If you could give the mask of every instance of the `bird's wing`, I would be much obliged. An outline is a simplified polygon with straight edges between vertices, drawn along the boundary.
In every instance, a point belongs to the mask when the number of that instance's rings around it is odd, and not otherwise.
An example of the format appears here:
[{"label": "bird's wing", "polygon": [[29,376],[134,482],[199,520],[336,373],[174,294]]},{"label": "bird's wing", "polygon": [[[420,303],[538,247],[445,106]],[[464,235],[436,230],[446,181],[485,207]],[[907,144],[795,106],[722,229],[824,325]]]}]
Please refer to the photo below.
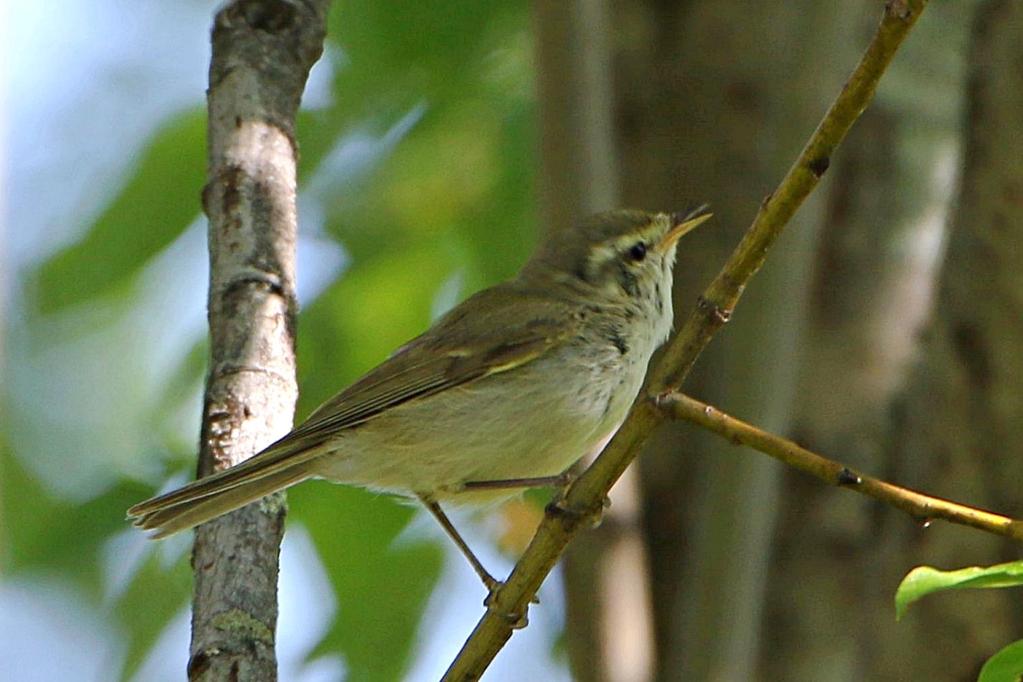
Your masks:
[{"label": "bird's wing", "polygon": [[128,513],[144,528],[168,525],[160,510],[182,507],[254,480],[267,480],[297,471],[305,475],[304,464],[324,453],[322,446],[339,431],[362,424],[390,408],[526,364],[547,353],[576,334],[579,321],[568,306],[543,295],[511,290],[512,285],[505,284],[480,292],[442,318],[424,334],[405,345],[383,363],[318,408],[303,424],[253,457],[233,467],[132,507]]},{"label": "bird's wing", "polygon": [[[387,360],[346,389],[320,406],[307,420],[284,439],[296,438],[318,441],[344,429],[363,423],[390,408],[523,365],[542,356],[575,334],[577,322],[569,307],[546,297],[519,294],[509,295],[506,288],[496,287],[481,292],[450,312],[427,332],[404,346]],[[471,311],[472,329],[466,323],[466,312]]]},{"label": "bird's wing", "polygon": [[380,365],[315,410],[305,422],[258,454],[235,467],[258,469],[270,473],[319,456],[322,452],[321,446],[340,431],[366,422],[390,408],[523,365],[544,355],[576,334],[579,321],[570,307],[545,295],[512,290],[513,285],[505,284],[480,292],[448,313],[426,332],[401,348]]}]

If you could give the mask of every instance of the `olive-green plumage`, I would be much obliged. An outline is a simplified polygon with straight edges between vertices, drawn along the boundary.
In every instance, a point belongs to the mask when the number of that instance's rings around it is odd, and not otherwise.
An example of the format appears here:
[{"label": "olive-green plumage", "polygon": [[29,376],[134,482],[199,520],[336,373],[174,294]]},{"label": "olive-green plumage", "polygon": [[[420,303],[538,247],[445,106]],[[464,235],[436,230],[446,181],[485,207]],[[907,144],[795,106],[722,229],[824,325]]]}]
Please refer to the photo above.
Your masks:
[{"label": "olive-green plumage", "polygon": [[473,484],[555,476],[583,456],[602,446],[619,426],[640,387],[652,352],[667,338],[672,322],[671,285],[677,238],[710,216],[699,212],[685,216],[622,210],[599,214],[545,240],[515,278],[478,293],[463,302],[373,370],[318,408],[307,420],[283,438],[241,464],[132,507],[128,513],[139,527],[156,530],[155,538],[189,528],[303,480],[318,477],[423,499],[427,501],[483,502],[515,494],[515,489]]}]

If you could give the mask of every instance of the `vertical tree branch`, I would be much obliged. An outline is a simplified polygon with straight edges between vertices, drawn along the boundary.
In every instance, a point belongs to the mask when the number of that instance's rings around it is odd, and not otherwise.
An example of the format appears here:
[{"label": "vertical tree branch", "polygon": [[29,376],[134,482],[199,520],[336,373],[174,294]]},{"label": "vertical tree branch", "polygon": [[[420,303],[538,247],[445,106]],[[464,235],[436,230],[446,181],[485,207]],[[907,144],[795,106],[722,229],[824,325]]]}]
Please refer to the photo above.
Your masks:
[{"label": "vertical tree branch", "polygon": [[[208,313],[211,336],[211,360],[205,396],[199,465],[200,476],[235,465],[290,430],[297,393],[294,358],[296,211],[296,148],[293,122],[310,68],[322,52],[329,0],[300,2],[287,0],[236,0],[219,11],[214,21],[208,96],[208,181],[202,201],[209,220],[210,280]],[[278,557],[285,512],[282,492],[197,528],[193,557],[195,580],[189,674],[191,680],[276,680],[275,634]]]}]

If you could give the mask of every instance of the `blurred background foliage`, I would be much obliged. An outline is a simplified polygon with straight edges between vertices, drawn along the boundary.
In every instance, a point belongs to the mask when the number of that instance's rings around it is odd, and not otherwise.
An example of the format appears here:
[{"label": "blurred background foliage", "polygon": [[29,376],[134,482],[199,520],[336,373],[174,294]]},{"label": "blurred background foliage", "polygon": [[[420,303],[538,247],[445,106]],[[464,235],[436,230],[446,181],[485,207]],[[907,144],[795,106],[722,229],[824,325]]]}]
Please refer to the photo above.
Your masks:
[{"label": "blurred background foliage", "polygon": [[[203,311],[207,277],[199,198],[205,178],[205,114],[202,100],[213,2],[103,3],[85,25],[93,41],[126,21],[121,50],[132,57],[90,49],[86,86],[50,96],[51,111],[26,112],[14,122],[40,127],[50,158],[39,161],[37,194],[30,200],[63,203],[60,219],[43,224],[29,207],[14,206],[12,248],[5,254],[6,324],[0,534],[4,588],[0,591],[0,613],[20,599],[41,604],[26,616],[55,631],[85,629],[87,620],[74,620],[75,609],[105,623],[99,645],[71,635],[65,645],[81,654],[60,656],[16,679],[180,679],[187,646],[181,632],[159,646],[185,610],[190,591],[186,538],[157,545],[126,529],[123,510],[149,493],[192,476],[205,358]],[[300,418],[472,291],[514,273],[536,238],[532,186],[535,153],[531,43],[525,2],[488,1],[468,3],[340,0],[334,4],[325,55],[314,71],[298,125],[300,164]],[[289,620],[282,604],[282,679],[327,679],[347,670],[348,680],[430,679],[466,634],[484,595],[459,566],[445,583],[442,574],[449,548],[425,522],[408,528],[414,509],[394,501],[357,490],[316,483],[295,490],[289,528],[305,527],[308,542],[284,547],[324,574],[295,597],[283,583],[282,598],[336,605],[319,630]],[[62,156],[59,128],[95,116],[103,98],[131,99],[170,80],[187,81],[180,99],[154,111],[123,105],[89,132],[113,139],[129,130],[141,132],[120,142],[123,156],[103,169],[74,146]],[[17,11],[21,31],[45,29],[53,41],[67,41],[72,21],[62,21],[43,9]],[[102,196],[85,212],[60,189],[58,167],[91,177],[80,193]],[[438,597],[463,615],[418,634],[430,596],[441,585]],[[54,621],[41,606],[47,594],[65,593],[76,605]],[[22,82],[28,90],[68,84],[27,72]],[[557,675],[547,644],[535,665]],[[20,668],[40,654],[24,650],[8,662]],[[26,54],[46,50],[46,32],[38,34]],[[11,151],[12,176],[27,159]],[[44,245],[24,231],[50,232]],[[289,641],[301,639],[289,669]],[[413,663],[426,650],[440,649],[424,663]],[[21,72],[41,67],[31,60],[15,66]],[[174,50],[171,37],[195,34]],[[303,667],[304,658],[331,662]]]},{"label": "blurred background foliage", "polygon": [[[557,214],[622,203],[663,210],[708,200],[716,223],[685,242],[676,276],[679,315],[692,303],[797,151],[867,41],[883,0],[823,3],[548,0],[334,0],[325,55],[313,70],[299,115],[299,420],[466,295],[513,273]],[[10,6],[4,224],[0,242],[0,678],[23,680],[179,680],[186,661],[190,580],[187,534],[154,544],[126,527],[123,512],[131,503],[192,477],[205,363],[206,248],[200,196],[205,176],[204,94],[214,2],[207,0],[70,0]],[[999,594],[925,603],[896,627],[890,599],[898,580],[915,562],[984,563],[1016,551],[962,530],[935,528],[923,535],[900,515],[791,475],[769,462],[681,426],[658,431],[640,462],[639,500],[572,545],[585,571],[566,569],[567,603],[557,574],[486,679],[569,679],[601,681],[631,665],[656,679],[962,679],[1019,629],[1009,601]],[[825,179],[686,386],[694,395],[879,475],[967,501],[1012,507],[1016,491],[994,491],[1007,445],[980,458],[966,433],[1008,433],[1021,416],[1012,365],[999,373],[1008,388],[936,390],[963,365],[945,330],[977,327],[969,348],[1017,347],[1007,328],[943,319],[922,335],[935,292],[964,140],[978,140],[963,99],[984,94],[982,75],[1012,61],[998,55],[971,67],[968,45],[984,43],[980,13],[996,19],[1016,0],[933,1]],[[431,523],[411,507],[360,490],[314,482],[289,491],[290,517],[282,552],[278,655],[283,680],[436,680],[475,623],[483,595],[475,576]],[[457,521],[491,570],[503,575],[537,518],[529,504]],[[994,263],[982,249],[947,263],[949,281],[974,281]],[[627,536],[636,542],[623,571],[602,573],[609,546]],[[1014,298],[1008,286],[958,300],[967,309]],[[604,660],[639,631],[643,660]],[[967,231],[973,215],[1012,215],[1012,206],[984,204],[955,219]],[[972,107],[1017,116],[994,97]],[[538,72],[557,85],[538,103]],[[1003,272],[1023,272],[1006,258]]]}]

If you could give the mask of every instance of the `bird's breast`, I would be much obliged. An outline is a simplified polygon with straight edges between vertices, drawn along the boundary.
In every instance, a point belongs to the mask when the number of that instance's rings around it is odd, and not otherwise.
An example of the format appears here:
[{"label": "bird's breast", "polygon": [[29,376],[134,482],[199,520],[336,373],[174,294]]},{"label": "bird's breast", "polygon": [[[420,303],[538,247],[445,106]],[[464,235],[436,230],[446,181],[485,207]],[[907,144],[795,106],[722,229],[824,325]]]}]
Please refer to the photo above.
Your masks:
[{"label": "bird's breast", "polygon": [[649,325],[619,325],[617,315],[584,325],[577,336],[532,362],[388,410],[366,423],[342,433],[336,443],[336,455],[325,459],[320,476],[389,491],[427,493],[439,499],[460,499],[460,487],[466,482],[502,480],[556,475],[593,450],[622,422],[641,385],[649,358],[655,346],[654,331]]}]

